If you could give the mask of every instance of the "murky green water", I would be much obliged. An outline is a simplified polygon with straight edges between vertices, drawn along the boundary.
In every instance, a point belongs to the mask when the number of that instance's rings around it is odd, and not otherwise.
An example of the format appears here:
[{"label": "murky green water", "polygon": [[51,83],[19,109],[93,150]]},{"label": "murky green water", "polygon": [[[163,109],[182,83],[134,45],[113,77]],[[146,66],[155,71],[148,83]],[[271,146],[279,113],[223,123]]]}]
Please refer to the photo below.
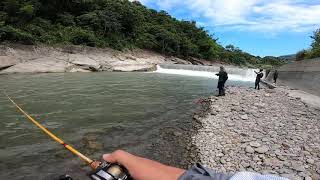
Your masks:
[{"label": "murky green water", "polygon": [[[193,101],[202,96],[207,96],[215,91],[216,81],[208,78],[147,73],[70,73],[68,74],[48,74],[0,76],[1,89],[5,89],[10,96],[28,112],[51,130],[70,144],[93,157],[98,158],[105,152],[109,152],[119,148],[151,158],[159,159],[160,154],[150,145],[157,141],[159,130],[165,126],[173,126],[177,123],[190,122],[192,113],[196,106]],[[78,158],[71,155],[41,132],[21,115],[16,110],[5,97],[0,95],[0,179],[43,179],[52,175],[68,173],[73,175],[77,179],[86,179],[85,172],[81,171],[82,164]],[[92,142],[98,142],[98,147],[89,144],[83,139],[93,138]],[[229,82],[229,84],[246,84],[238,82]]]}]

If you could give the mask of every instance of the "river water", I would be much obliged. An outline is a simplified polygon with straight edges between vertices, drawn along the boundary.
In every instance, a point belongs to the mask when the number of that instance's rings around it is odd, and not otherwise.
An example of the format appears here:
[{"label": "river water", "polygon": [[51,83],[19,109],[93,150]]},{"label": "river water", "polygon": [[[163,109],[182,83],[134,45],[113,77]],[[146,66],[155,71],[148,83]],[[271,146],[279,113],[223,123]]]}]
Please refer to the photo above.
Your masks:
[{"label": "river water", "polygon": [[[216,91],[216,78],[175,75],[156,73],[128,73],[78,73],[56,74],[14,75],[0,76],[1,89],[5,89],[8,94],[29,113],[56,134],[67,142],[93,158],[99,158],[103,153],[112,151],[121,148],[137,154],[171,164],[171,162],[162,157],[166,155],[157,145],[162,140],[159,134],[163,129],[176,128],[176,124],[185,124],[190,123],[192,115],[197,106],[194,102],[195,99],[208,96]],[[0,95],[0,179],[51,179],[57,175],[68,173],[76,179],[86,179],[83,163],[45,135],[16,110],[4,95]],[[248,82],[230,80],[228,85],[242,85],[247,86]],[[169,145],[174,142],[160,143]],[[176,155],[179,156],[178,149]]]}]

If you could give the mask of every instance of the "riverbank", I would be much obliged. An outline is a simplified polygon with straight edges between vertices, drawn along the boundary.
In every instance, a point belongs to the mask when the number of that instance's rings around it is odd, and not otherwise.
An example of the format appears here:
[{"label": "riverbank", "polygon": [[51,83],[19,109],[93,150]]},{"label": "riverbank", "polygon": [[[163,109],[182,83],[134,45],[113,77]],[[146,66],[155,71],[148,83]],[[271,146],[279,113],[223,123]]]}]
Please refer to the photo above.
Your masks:
[{"label": "riverbank", "polygon": [[110,71],[132,72],[135,71],[152,71],[156,70],[156,64],[195,64],[208,65],[213,63],[208,61],[195,59],[194,58],[186,60],[174,57],[163,55],[152,51],[137,49],[134,50],[120,51],[108,48],[97,48],[69,45],[70,46],[57,47],[22,45],[8,44],[10,45],[0,45],[0,74],[27,73],[54,73],[77,72],[87,72]]},{"label": "riverbank", "polygon": [[251,171],[270,174],[276,174],[293,179],[320,179],[320,123],[320,112],[319,108],[310,106],[301,101],[301,99],[289,96],[289,92],[287,88],[263,89],[259,91],[252,89],[237,87],[228,87],[226,97],[217,97],[213,96],[203,101],[205,105],[203,111],[206,112],[203,116],[194,115],[193,126],[197,132],[192,135],[190,144],[187,148],[193,153],[189,155],[189,163],[200,162],[204,165],[222,172]]}]

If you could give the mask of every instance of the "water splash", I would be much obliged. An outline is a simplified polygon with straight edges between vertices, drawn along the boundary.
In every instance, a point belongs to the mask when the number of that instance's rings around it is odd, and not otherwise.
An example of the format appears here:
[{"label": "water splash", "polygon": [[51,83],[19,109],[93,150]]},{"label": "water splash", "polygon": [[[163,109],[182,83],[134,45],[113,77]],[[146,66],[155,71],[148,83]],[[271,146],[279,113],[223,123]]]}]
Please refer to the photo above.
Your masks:
[{"label": "water splash", "polygon": [[[219,67],[217,66],[205,66],[189,65],[185,65],[167,64],[165,65],[157,65],[157,70],[154,72],[159,73],[170,74],[181,75],[190,76],[205,77],[214,79],[218,79],[218,76],[214,75],[219,72]],[[231,67],[225,66],[226,70],[228,73],[229,80],[236,81],[254,81],[256,76],[254,72],[254,69],[244,69],[235,67]]]}]

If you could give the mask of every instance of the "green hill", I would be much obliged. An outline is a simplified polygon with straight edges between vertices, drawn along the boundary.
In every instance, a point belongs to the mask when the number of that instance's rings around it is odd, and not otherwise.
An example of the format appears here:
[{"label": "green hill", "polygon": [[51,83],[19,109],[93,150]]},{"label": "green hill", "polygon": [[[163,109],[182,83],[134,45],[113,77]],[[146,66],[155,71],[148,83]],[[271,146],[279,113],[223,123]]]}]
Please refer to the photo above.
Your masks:
[{"label": "green hill", "polygon": [[69,44],[82,45],[96,47],[109,47],[120,50],[125,49],[139,48],[153,50],[164,54],[182,57],[187,59],[191,57],[215,61],[222,61],[239,65],[254,65],[265,64],[276,65],[281,64],[284,62],[265,59],[251,55],[236,48],[230,45],[225,48],[218,43],[216,38],[208,33],[204,28],[198,27],[194,21],[182,21],[174,18],[164,11],[157,12],[142,5],[138,2],[131,2],[127,0],[1,0],[0,5],[0,41],[27,44],[45,44],[49,45],[62,44]]}]

